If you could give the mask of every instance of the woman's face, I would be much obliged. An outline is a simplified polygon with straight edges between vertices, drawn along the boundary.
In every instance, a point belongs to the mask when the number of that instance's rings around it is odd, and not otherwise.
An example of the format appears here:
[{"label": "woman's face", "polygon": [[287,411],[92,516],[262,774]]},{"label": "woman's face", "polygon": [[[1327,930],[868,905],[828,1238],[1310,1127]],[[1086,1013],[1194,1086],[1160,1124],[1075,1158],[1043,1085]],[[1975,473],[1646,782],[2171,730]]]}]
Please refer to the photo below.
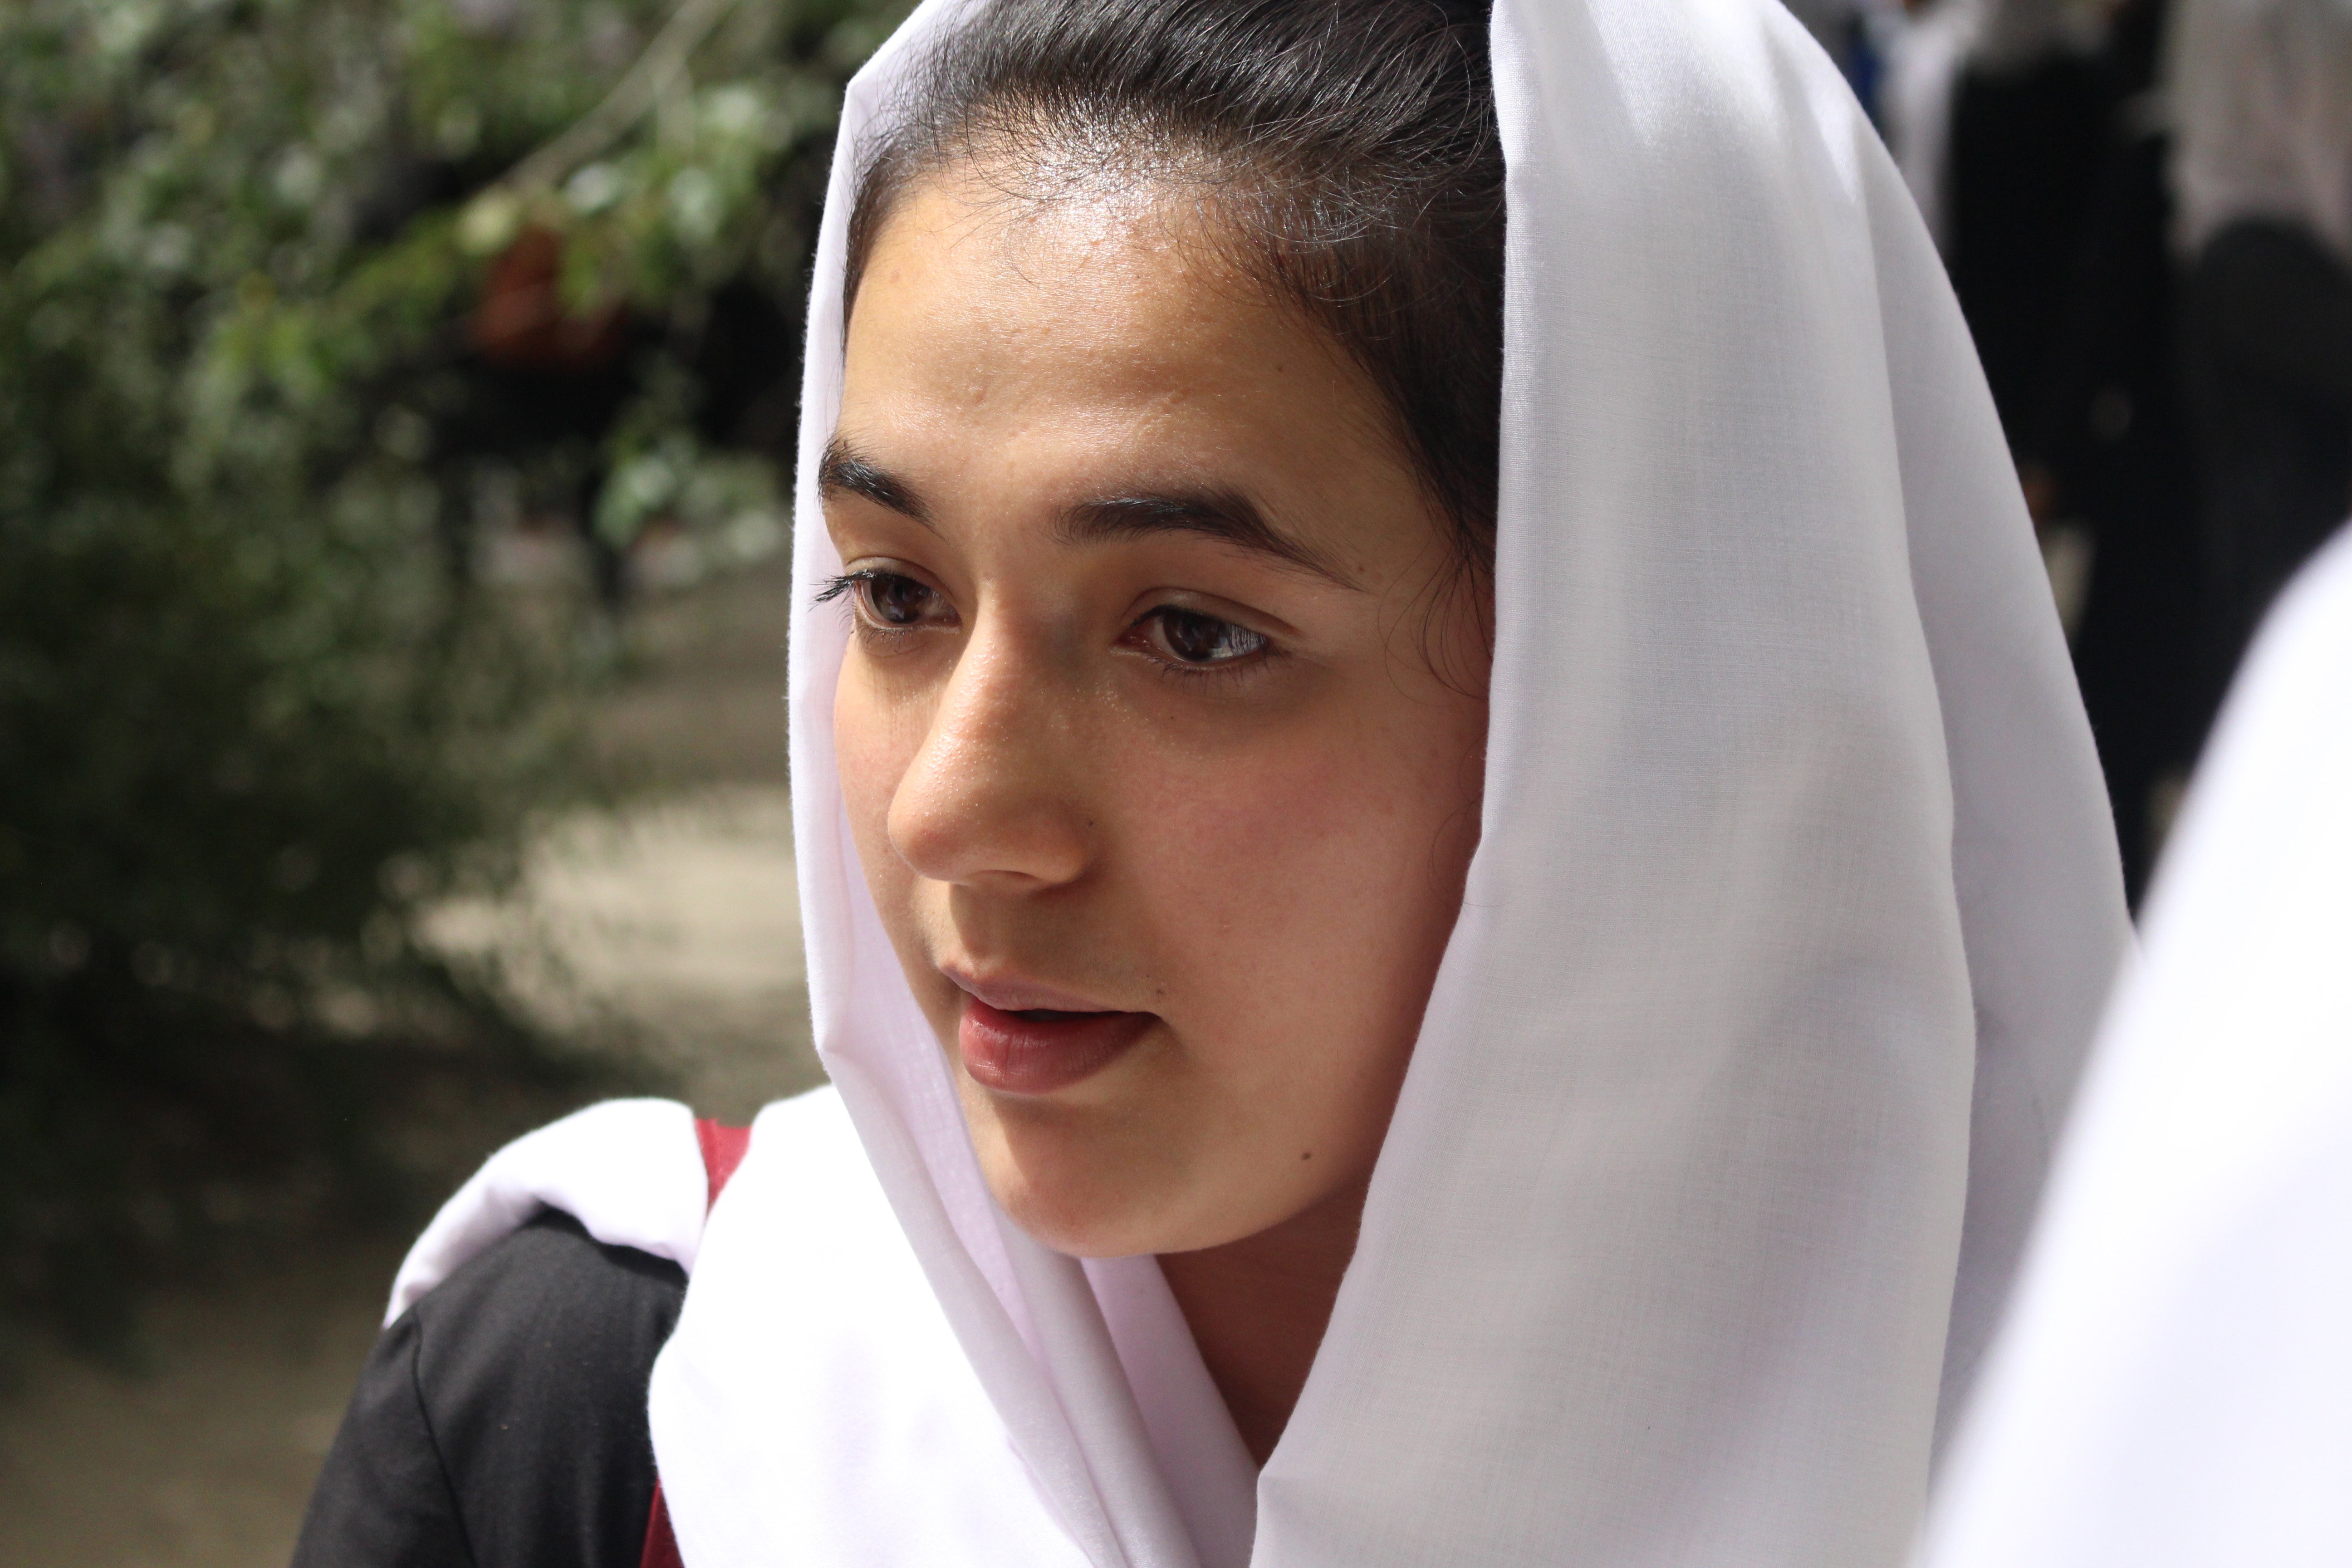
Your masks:
[{"label": "woman's face", "polygon": [[848,812],[873,898],[950,1065],[987,1180],[1011,1216],[1047,1245],[1085,1257],[1190,1250],[1234,1241],[1361,1191],[1381,1142],[1475,847],[1486,721],[1484,608],[1452,584],[1450,550],[1365,378],[1318,333],[1222,266],[1172,203],[992,202],[979,184],[935,178],[905,194],[873,249],[848,331],[843,415],[823,474],[826,522],[845,566],[840,607],[855,623],[838,688],[835,734]]}]

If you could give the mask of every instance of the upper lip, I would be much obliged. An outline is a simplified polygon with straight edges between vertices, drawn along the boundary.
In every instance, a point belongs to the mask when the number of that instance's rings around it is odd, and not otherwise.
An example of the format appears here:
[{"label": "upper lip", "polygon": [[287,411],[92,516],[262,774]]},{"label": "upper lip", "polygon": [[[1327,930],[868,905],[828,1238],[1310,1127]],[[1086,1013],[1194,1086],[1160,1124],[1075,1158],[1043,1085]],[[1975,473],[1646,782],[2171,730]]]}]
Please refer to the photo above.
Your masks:
[{"label": "upper lip", "polygon": [[939,971],[964,992],[1000,1012],[1015,1013],[1039,1010],[1076,1013],[1115,1012],[1122,1010],[1105,1007],[1096,1001],[1013,974],[999,974],[982,978],[959,968],[941,964]]}]

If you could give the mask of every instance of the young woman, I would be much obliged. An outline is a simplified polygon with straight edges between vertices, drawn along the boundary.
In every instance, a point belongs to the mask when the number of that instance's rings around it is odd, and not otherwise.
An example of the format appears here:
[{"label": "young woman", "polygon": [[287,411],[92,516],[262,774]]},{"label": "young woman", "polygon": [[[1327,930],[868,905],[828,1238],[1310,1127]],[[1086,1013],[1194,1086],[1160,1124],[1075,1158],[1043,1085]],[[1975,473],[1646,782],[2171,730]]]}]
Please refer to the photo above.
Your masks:
[{"label": "young woman", "polygon": [[692,1568],[767,1565],[1887,1564],[1906,1547],[1943,1408],[1971,1371],[2125,927],[2097,775],[2000,431],[1918,216],[1833,69],[1774,1],[931,0],[853,84],[811,307],[792,648],[796,832],[817,1039],[834,1087],[765,1110],[722,1197],[683,1108],[639,1103],[592,1110],[500,1154],[420,1241],[313,1510],[303,1562],[628,1563],[677,1547]]}]

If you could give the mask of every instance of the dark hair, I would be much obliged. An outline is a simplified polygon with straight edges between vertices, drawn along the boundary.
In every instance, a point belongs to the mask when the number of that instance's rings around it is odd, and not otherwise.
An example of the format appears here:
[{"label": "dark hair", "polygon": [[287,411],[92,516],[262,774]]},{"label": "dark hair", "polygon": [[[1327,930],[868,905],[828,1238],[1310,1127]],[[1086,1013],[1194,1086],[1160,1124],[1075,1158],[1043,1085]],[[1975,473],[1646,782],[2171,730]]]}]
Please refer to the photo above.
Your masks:
[{"label": "dark hair", "polygon": [[914,74],[880,135],[865,148],[848,237],[845,305],[853,300],[878,231],[910,183],[961,159],[1182,182],[1207,191],[1247,272],[1326,329],[1376,384],[1432,500],[1452,523],[1458,558],[1483,579],[1493,562],[1502,358],[1504,170],[1486,40],[1490,0],[985,0]]}]

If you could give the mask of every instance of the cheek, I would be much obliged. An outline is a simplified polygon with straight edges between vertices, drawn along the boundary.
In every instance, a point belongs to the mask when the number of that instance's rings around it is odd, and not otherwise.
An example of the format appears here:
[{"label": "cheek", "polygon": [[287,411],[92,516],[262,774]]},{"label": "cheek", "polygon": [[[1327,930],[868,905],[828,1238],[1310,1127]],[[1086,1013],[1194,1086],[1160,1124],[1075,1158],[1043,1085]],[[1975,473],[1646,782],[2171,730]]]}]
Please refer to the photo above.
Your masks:
[{"label": "cheek", "polygon": [[1409,1044],[1458,908],[1463,877],[1475,844],[1483,721],[1469,709],[1348,715],[1338,724],[1297,727],[1214,765],[1140,774],[1133,807],[1135,869],[1150,902],[1154,946],[1199,1011],[1202,1048],[1218,1049],[1229,1068],[1265,1082],[1349,1079],[1353,1064],[1380,1074]]},{"label": "cheek", "polygon": [[911,869],[890,847],[887,824],[891,805],[904,774],[921,744],[923,731],[904,703],[884,700],[863,669],[855,647],[847,653],[836,690],[834,728],[837,771],[854,840],[870,890],[885,921],[895,936],[909,914],[908,900],[914,879]]}]

